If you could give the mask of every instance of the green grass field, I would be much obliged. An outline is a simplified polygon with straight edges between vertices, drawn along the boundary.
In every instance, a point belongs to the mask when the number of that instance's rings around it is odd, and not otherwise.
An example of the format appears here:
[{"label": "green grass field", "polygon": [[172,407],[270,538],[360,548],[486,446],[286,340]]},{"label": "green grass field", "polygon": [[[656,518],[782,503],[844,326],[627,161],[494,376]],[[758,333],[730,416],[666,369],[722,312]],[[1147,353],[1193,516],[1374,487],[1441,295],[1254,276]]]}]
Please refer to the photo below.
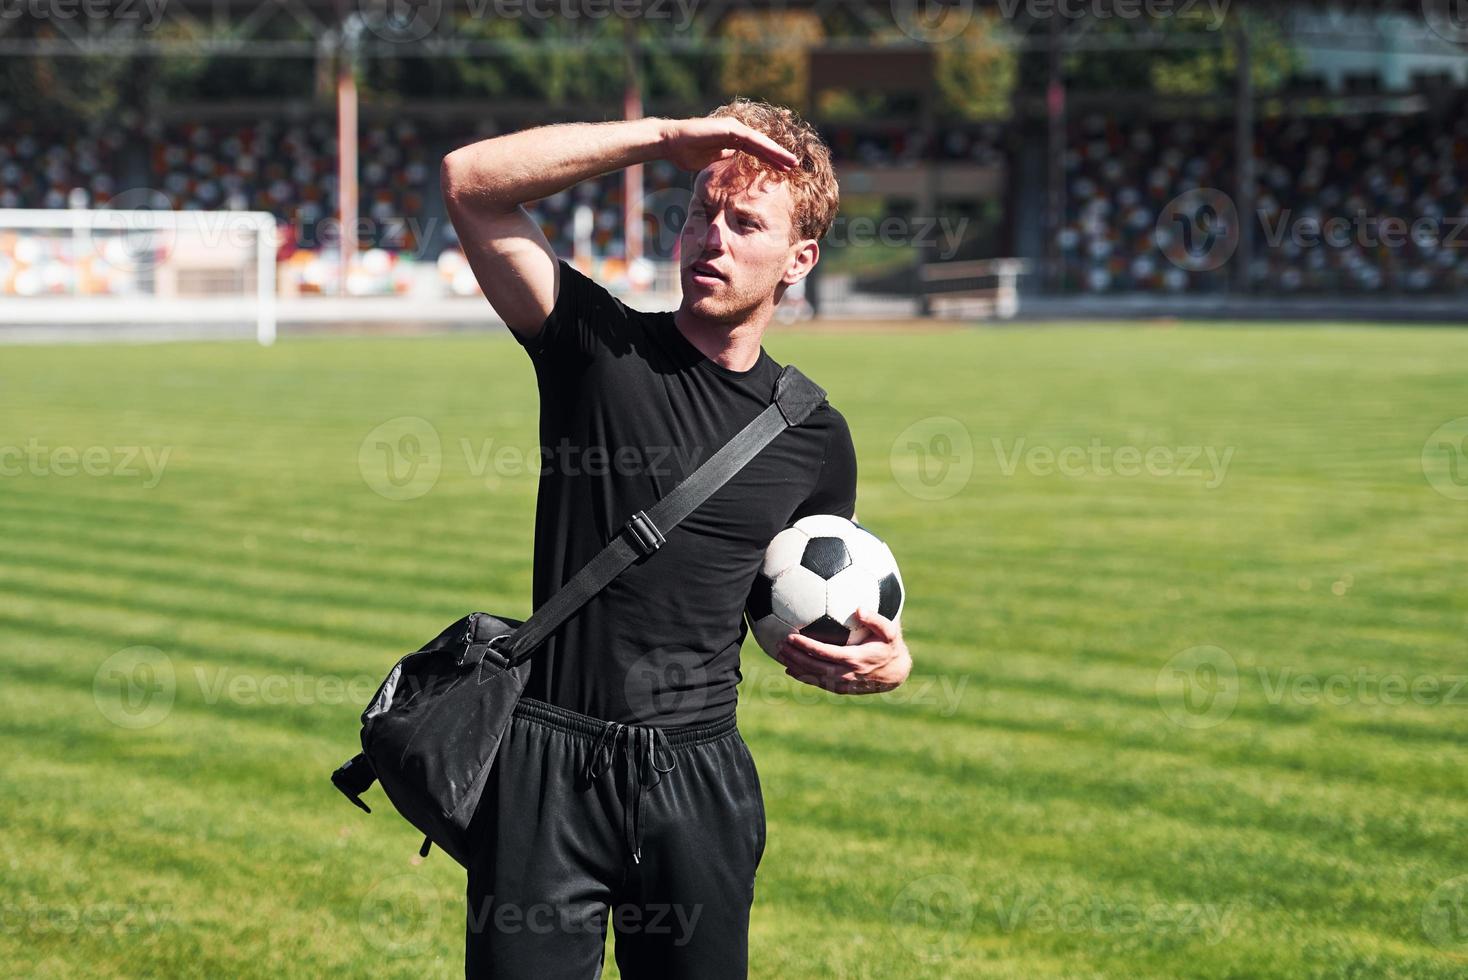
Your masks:
[{"label": "green grass field", "polygon": [[[1468,973],[1468,556],[1468,459],[1452,460],[1438,427],[1468,414],[1468,332],[1414,329],[1057,327],[911,335],[771,334],[768,349],[821,381],[853,426],[861,467],[858,515],[893,545],[910,590],[904,625],[918,665],[907,688],[876,698],[844,699],[798,686],[748,642],[740,720],[761,769],[770,823],[751,932],[754,977],[1461,977]],[[392,661],[468,610],[528,611],[536,397],[524,353],[503,337],[283,341],[267,351],[243,343],[6,349],[0,357],[0,770],[0,960],[14,976],[461,976],[463,871],[441,853],[417,861],[417,838],[374,788],[368,817],[331,789],[327,774],[354,750],[360,708]],[[426,419],[442,448],[399,501],[368,434],[402,416]]]}]

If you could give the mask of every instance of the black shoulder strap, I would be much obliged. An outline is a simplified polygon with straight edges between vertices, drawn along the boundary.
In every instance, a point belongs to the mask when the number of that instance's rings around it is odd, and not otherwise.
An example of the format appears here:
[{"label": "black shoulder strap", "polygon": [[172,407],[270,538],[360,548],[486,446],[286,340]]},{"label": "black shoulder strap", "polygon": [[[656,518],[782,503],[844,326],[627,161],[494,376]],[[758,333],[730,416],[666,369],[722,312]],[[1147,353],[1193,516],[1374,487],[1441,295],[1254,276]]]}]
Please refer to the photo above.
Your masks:
[{"label": "black shoulder strap", "polygon": [[787,427],[801,424],[826,398],[826,392],[793,366],[785,366],[777,380],[771,405],[651,508],[634,514],[611,542],[547,600],[498,649],[513,663],[528,655],[558,627],[634,562],[654,552],[665,542],[663,536],[711,496]]},{"label": "black shoulder strap", "polygon": [[[722,486],[785,428],[801,424],[825,399],[827,393],[792,366],[785,367],[777,380],[772,404],[697,469],[647,511],[638,511],[606,546],[513,633],[505,634],[503,654],[514,663],[531,654],[546,637],[636,560],[656,551],[664,542],[664,532],[672,529]],[[371,811],[359,798],[377,778],[365,755],[358,754],[333,773],[332,782],[361,809]],[[426,837],[420,854],[426,854],[430,840]],[[476,659],[484,655],[485,647],[480,646]]]}]

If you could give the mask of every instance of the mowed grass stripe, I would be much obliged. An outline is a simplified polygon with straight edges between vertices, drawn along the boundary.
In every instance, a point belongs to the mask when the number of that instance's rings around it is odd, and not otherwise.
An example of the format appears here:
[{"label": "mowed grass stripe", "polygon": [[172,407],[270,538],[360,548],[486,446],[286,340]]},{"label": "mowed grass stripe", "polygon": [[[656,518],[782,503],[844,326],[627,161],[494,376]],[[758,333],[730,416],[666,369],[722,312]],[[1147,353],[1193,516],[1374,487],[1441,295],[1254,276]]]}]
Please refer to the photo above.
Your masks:
[{"label": "mowed grass stripe", "polygon": [[[860,825],[864,822],[856,822],[858,826],[848,827],[843,827],[843,829],[849,829],[855,831],[860,829]],[[248,792],[248,785],[244,785],[239,788],[242,791]],[[847,839],[847,841],[850,841],[851,837],[850,835],[843,835],[843,839]],[[165,832],[169,831],[169,827],[161,827],[159,828]],[[901,802],[905,802],[902,800],[896,800],[897,804],[901,804]],[[843,823],[847,823],[846,820],[843,820]],[[915,801],[905,801],[907,802],[917,802]],[[1274,841],[1279,842],[1275,838]],[[1349,870],[1350,869],[1344,869]]]},{"label": "mowed grass stripe", "polygon": [[[1457,671],[1463,646],[1462,506],[1430,489],[1420,458],[1427,434],[1462,411],[1464,336],[1451,331],[1137,329],[1013,329],[893,338],[772,334],[771,352],[816,376],[852,423],[862,473],[857,513],[894,543],[912,596],[906,616],[922,679],[957,701],[811,699],[748,645],[741,718],[763,773],[772,832],[752,928],[755,976],[1457,976],[1462,964],[1425,934],[1421,917],[1434,888],[1464,870],[1463,713],[1447,703],[1310,704],[1295,694],[1271,697],[1264,681],[1363,670],[1435,677]],[[182,897],[190,921],[171,935],[0,936],[0,954],[34,972],[151,973],[457,975],[461,876],[442,858],[411,866],[411,830],[388,811],[367,818],[334,796],[324,774],[352,749],[357,703],[259,705],[203,696],[197,677],[374,674],[458,613],[527,594],[534,476],[472,472],[483,442],[533,449],[535,383],[521,352],[502,337],[401,341],[290,341],[269,352],[233,345],[19,351],[0,365],[1,431],[56,444],[175,447],[162,482],[22,476],[0,482],[0,533],[14,550],[0,553],[0,659],[14,680],[0,700],[22,724],[2,730],[0,817],[20,829],[0,850],[23,894],[55,903],[160,890]],[[1226,478],[1215,490],[1195,478],[1003,472],[1000,451],[1105,445],[1234,447]],[[111,731],[91,698],[95,670],[111,651],[142,641],[167,651],[182,679],[172,714],[156,730]],[[371,427],[398,414],[427,417],[443,436],[443,473],[430,495],[399,505],[365,487],[356,454]],[[1209,643],[1227,648],[1239,666],[1238,704],[1219,726],[1194,733],[1171,724],[1157,699],[1158,675],[1174,652]],[[359,916],[362,896],[386,869],[423,877],[439,900],[423,954],[405,961],[373,950]],[[935,502],[908,495],[899,482],[914,464],[896,442],[908,425],[931,414],[960,418],[972,435],[972,477],[959,495]],[[1124,929],[1106,915],[1129,903],[1217,905],[1234,916],[1222,936],[1174,927]],[[148,846],[191,825],[256,855],[251,866],[189,843],[184,864],[151,874]],[[937,874],[968,890],[959,908],[902,902],[903,890]],[[251,801],[232,808],[213,776],[243,752],[234,787]],[[490,392],[475,381],[498,359],[523,369]],[[1103,910],[1062,929],[1042,914],[1072,907]],[[123,851],[90,869],[81,858],[90,839]],[[70,804],[88,815],[57,839],[53,813]],[[365,609],[346,636],[322,628]],[[272,800],[292,806],[292,817],[271,825]],[[274,942],[274,919],[293,922]]]},{"label": "mowed grass stripe", "polygon": [[[42,505],[21,504],[16,494],[2,510],[15,521],[48,520],[63,522],[79,532],[114,526],[117,515],[125,517],[127,527],[146,529],[152,534],[221,541],[236,536],[287,542],[301,551],[312,545],[361,545],[368,542],[362,529],[373,525],[362,520],[342,520],[338,512],[325,510],[309,516],[296,511],[290,527],[281,527],[279,512],[255,509],[224,513],[214,510],[169,507],[164,514],[141,513],[137,504],[121,505],[119,501],[88,500],[83,505],[65,509],[55,506],[56,497],[48,497]],[[374,528],[370,544],[387,552],[404,551],[415,547],[441,549],[444,558],[469,562],[496,554],[496,549],[521,545],[529,541],[529,523],[497,523],[485,515],[476,519],[485,526],[483,532],[465,530],[465,524],[448,521],[429,523],[396,519],[431,513],[426,506],[415,512],[384,506],[374,518],[385,523],[381,529]],[[99,513],[111,503],[116,514]]]}]

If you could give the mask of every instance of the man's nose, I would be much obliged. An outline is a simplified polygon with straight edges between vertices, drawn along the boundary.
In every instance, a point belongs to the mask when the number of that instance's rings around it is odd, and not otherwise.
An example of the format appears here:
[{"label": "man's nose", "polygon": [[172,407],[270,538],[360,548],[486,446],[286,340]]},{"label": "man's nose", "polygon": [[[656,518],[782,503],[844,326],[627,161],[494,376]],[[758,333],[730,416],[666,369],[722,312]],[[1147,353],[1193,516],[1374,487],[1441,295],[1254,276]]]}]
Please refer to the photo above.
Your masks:
[{"label": "man's nose", "polygon": [[712,219],[704,218],[695,220],[694,230],[698,244],[704,251],[721,251],[724,234],[723,219],[722,215],[717,215]]}]

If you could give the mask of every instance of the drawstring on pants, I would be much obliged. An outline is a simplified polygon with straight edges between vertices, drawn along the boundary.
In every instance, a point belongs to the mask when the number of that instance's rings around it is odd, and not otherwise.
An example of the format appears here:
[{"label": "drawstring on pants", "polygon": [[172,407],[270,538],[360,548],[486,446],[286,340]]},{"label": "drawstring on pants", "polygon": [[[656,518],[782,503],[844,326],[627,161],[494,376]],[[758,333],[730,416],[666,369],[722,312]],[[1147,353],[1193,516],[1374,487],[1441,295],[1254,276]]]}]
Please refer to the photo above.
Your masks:
[{"label": "drawstring on pants", "polygon": [[[588,781],[595,780],[610,764],[619,746],[629,755],[626,770],[624,817],[624,838],[634,863],[640,864],[642,841],[642,802],[646,791],[659,783],[662,775],[676,769],[676,761],[662,729],[609,722],[599,732],[587,761],[585,772]],[[658,765],[656,755],[660,747],[669,763],[666,768]]]}]

